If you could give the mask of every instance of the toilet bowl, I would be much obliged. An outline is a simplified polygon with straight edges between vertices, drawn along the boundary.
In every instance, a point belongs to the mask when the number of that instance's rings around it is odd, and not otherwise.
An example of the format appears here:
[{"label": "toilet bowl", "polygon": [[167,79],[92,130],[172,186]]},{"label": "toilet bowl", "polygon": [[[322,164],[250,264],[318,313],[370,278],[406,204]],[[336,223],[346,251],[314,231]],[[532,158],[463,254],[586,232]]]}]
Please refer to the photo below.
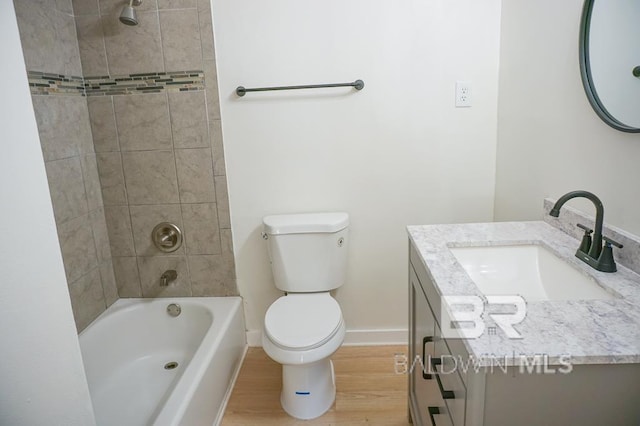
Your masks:
[{"label": "toilet bowl", "polygon": [[344,213],[319,213],[313,214],[268,216],[264,218],[264,236],[268,243],[268,250],[276,286],[287,294],[277,299],[267,310],[262,336],[263,350],[275,361],[282,364],[282,380],[281,405],[288,414],[299,419],[312,419],[318,417],[331,408],[336,396],[335,375],[330,358],[341,345],[344,339],[346,328],[340,306],[329,292],[342,285],[345,279],[348,226],[348,215]]},{"label": "toilet bowl", "polygon": [[281,394],[281,405],[288,414],[299,419],[311,419],[320,416],[332,406],[336,392],[334,371],[330,357],[341,345],[344,339],[346,329],[338,303],[327,293],[315,293],[313,294],[291,294],[280,298],[272,304],[266,314],[262,342],[264,350],[272,359],[283,366],[283,388]]}]

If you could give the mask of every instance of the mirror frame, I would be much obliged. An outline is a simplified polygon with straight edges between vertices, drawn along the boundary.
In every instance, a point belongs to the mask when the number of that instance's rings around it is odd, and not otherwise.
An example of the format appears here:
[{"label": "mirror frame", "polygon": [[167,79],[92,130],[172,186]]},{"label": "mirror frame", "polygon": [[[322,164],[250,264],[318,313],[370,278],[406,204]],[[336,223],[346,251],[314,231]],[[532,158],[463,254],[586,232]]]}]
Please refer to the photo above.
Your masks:
[{"label": "mirror frame", "polygon": [[589,59],[589,41],[591,18],[593,10],[594,0],[585,0],[582,13],[580,29],[580,36],[579,57],[581,77],[585,92],[591,105],[599,117],[607,124],[617,130],[630,133],[640,133],[640,128],[631,127],[621,122],[609,113],[599,98],[592,77]]}]

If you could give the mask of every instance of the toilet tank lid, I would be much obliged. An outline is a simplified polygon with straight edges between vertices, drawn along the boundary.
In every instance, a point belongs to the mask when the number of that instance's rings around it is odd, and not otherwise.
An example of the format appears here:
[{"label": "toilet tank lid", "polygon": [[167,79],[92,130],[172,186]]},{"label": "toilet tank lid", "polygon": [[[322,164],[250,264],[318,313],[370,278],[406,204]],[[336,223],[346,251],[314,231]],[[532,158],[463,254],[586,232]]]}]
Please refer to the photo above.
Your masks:
[{"label": "toilet tank lid", "polygon": [[330,213],[291,214],[285,215],[271,215],[263,217],[264,230],[266,234],[273,235],[293,234],[302,233],[334,233],[346,228],[349,224],[349,218],[347,213],[343,212],[334,212]]}]

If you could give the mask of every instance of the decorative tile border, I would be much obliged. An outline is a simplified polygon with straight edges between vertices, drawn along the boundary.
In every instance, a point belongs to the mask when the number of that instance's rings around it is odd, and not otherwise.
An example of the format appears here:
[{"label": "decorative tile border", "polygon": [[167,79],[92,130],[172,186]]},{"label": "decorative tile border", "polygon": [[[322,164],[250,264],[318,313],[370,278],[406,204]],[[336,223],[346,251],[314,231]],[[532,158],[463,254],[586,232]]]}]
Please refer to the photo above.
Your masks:
[{"label": "decorative tile border", "polygon": [[68,76],[56,74],[32,71],[28,71],[28,77],[31,93],[35,95],[45,95],[58,94],[82,96],[85,94],[84,79],[78,76]]},{"label": "decorative tile border", "polygon": [[87,96],[99,96],[124,95],[148,93],[196,91],[205,89],[204,71],[200,70],[190,71],[160,72],[133,74],[118,76],[92,76],[86,77],[68,76],[31,71],[27,71],[32,95],[46,95],[57,94]]},{"label": "decorative tile border", "polygon": [[84,77],[86,96],[115,95],[168,92],[189,91],[204,90],[204,72],[200,70],[194,71],[158,72],[152,73],[132,74],[120,76],[108,76]]}]

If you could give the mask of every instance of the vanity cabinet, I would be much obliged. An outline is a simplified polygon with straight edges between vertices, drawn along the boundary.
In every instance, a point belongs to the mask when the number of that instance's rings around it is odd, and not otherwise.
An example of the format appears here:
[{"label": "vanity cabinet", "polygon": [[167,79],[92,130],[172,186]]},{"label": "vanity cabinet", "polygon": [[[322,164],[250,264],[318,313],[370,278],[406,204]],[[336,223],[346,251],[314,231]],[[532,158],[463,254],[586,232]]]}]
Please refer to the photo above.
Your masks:
[{"label": "vanity cabinet", "polygon": [[410,419],[414,425],[429,426],[540,426],[594,425],[628,426],[640,426],[640,364],[574,364],[569,374],[540,374],[524,371],[519,367],[487,369],[461,368],[470,358],[463,340],[444,338],[440,330],[441,300],[437,288],[432,281],[415,247],[411,242],[409,253],[409,356],[407,368],[409,393],[408,398]]},{"label": "vanity cabinet", "polygon": [[415,424],[424,424],[453,425],[444,399],[440,393],[436,383],[436,378],[429,361],[435,359],[435,348],[436,324],[435,319],[415,272],[410,267],[409,276],[410,284],[409,293],[411,324],[409,367],[409,390],[411,410]]}]

